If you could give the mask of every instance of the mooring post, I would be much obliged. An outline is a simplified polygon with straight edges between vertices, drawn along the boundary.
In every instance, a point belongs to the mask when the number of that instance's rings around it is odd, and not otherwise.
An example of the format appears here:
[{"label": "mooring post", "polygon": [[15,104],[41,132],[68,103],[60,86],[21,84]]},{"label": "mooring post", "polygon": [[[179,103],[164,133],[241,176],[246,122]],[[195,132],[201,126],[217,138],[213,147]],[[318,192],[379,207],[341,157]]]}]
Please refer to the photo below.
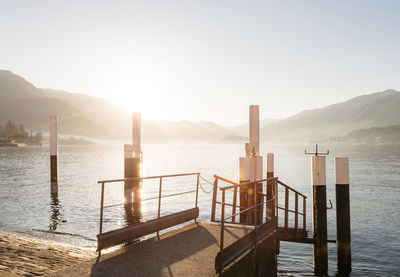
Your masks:
[{"label": "mooring post", "polygon": [[[124,145],[124,178],[133,178],[140,177],[141,148],[141,113],[132,113],[132,145]],[[132,202],[132,197],[138,197],[139,190],[140,186],[140,180],[136,180],[132,181],[126,181],[124,187],[124,193],[126,203]]]},{"label": "mooring post", "polygon": [[[249,110],[249,134],[251,150],[251,170],[250,181],[254,181],[262,179],[263,175],[263,158],[260,154],[260,150],[259,121],[259,105],[250,105]],[[264,201],[262,195],[256,192],[263,193],[263,183],[258,183],[253,185],[255,196],[256,194],[255,201],[252,205],[260,204]],[[263,205],[259,205],[261,206],[257,206],[257,218],[259,225],[262,218],[263,210]],[[253,222],[249,223],[253,225]],[[252,212],[252,217],[254,214]]]},{"label": "mooring post", "polygon": [[314,246],[313,253],[314,273],[318,276],[327,275],[328,267],[327,231],[327,216],[326,193],[326,163],[325,156],[319,156],[317,155],[312,157],[312,165],[313,209],[313,224]]},{"label": "mooring post", "polygon": [[336,214],[337,236],[337,255],[338,269],[340,273],[346,274],[350,272],[352,268],[351,255],[351,239],[350,216],[350,206],[349,183],[349,161],[347,157],[336,157],[335,160],[336,182]]},{"label": "mooring post", "polygon": [[58,141],[57,134],[58,130],[57,129],[58,121],[57,116],[51,116],[50,119],[50,180],[51,186],[50,184],[51,195],[53,196],[57,196],[58,194]]},{"label": "mooring post", "polygon": [[[250,182],[251,161],[250,157],[240,157],[239,160],[239,183],[246,183]],[[248,188],[244,187],[240,187],[239,196],[240,200],[239,209],[241,211],[247,208],[249,205],[248,206],[249,201]],[[241,224],[246,224],[249,222],[247,222],[249,218],[249,212],[242,212],[244,213],[240,213],[239,220]]]}]

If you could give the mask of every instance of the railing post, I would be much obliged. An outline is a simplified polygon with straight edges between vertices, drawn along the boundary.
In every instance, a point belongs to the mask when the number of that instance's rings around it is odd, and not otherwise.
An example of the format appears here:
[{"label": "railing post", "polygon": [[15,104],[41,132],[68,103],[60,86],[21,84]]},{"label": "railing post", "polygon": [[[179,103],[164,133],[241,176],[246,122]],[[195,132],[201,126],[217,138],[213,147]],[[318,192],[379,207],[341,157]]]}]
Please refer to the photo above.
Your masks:
[{"label": "railing post", "polygon": [[287,187],[285,187],[285,215],[284,228],[287,229],[288,229],[288,218],[289,202],[289,191]]},{"label": "railing post", "polygon": [[275,196],[274,196],[275,198],[273,210],[274,210],[275,222],[276,228],[278,228],[279,215],[279,211],[278,206],[279,208],[278,195],[278,179],[275,179],[274,190]]},{"label": "railing post", "polygon": [[254,186],[255,190],[253,194],[253,204],[254,214],[253,212],[254,220],[254,247],[252,255],[253,269],[253,276],[257,276],[257,271],[258,273],[257,266],[257,220],[258,222],[257,212],[258,208],[257,197],[258,192],[257,191],[257,185],[255,182]]},{"label": "railing post", "polygon": [[278,223],[279,215],[279,211],[278,206],[279,208],[278,195],[278,179],[276,178],[274,182],[274,192],[275,200],[273,201],[275,205],[274,206],[274,213],[275,227],[277,232],[276,237],[275,246],[276,244],[276,254],[278,255],[280,252],[280,242],[278,229],[279,227],[279,221]]},{"label": "railing post", "polygon": [[222,190],[222,197],[221,216],[221,224],[220,243],[220,270],[219,275],[222,276],[223,270],[223,254],[224,236],[224,226],[225,208],[225,190]]},{"label": "railing post", "polygon": [[[160,177],[159,190],[158,209],[158,218],[160,218],[161,204],[161,199],[162,183],[162,177]],[[159,231],[157,231],[157,236],[159,236]]]},{"label": "railing post", "polygon": [[[195,208],[199,207],[198,206],[198,195],[199,183],[199,179],[200,175],[198,172],[197,177],[196,192],[195,204]],[[195,224],[197,222],[197,218],[195,218],[194,220]]]},{"label": "railing post", "polygon": [[99,234],[102,234],[103,222],[103,214],[104,198],[104,182],[102,182],[101,185],[101,200],[100,215],[100,219]]},{"label": "railing post", "polygon": [[303,230],[306,230],[306,199],[307,198],[303,197]]},{"label": "railing post", "polygon": [[298,195],[299,194],[295,193],[295,229],[297,233],[298,227]]},{"label": "railing post", "polygon": [[215,178],[214,182],[213,193],[212,202],[211,219],[212,222],[215,222],[216,203],[217,194],[218,182],[218,178]]},{"label": "railing post", "polygon": [[237,187],[235,187],[234,190],[233,195],[233,199],[232,214],[233,218],[232,216],[232,222],[235,223],[235,216],[233,216],[236,212],[237,196]]}]

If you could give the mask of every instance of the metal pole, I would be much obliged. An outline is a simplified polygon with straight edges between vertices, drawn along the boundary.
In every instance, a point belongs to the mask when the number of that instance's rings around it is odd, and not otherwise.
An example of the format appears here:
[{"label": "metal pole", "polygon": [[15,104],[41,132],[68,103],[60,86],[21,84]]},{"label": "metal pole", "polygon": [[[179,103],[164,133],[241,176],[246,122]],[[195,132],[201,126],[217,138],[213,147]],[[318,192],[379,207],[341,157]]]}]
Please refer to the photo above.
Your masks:
[{"label": "metal pole", "polygon": [[[158,205],[158,218],[160,218],[161,203],[161,199],[162,183],[162,177],[160,177],[159,190]],[[157,236],[159,236],[159,231],[157,231]]]},{"label": "metal pole", "polygon": [[[257,221],[258,223],[257,212],[258,209],[257,196],[256,196],[258,193],[256,189],[255,190],[253,194],[253,202],[254,208],[253,206],[254,212],[254,247],[252,255],[253,261],[253,276],[257,276],[258,275],[257,272],[258,272],[257,267]],[[257,188],[257,184],[254,184],[254,187]]]},{"label": "metal pole", "polygon": [[103,222],[103,214],[104,198],[104,184],[102,181],[101,186],[101,200],[100,215],[100,219],[99,234],[102,234]]},{"label": "metal pole", "polygon": [[[198,205],[198,194],[199,184],[199,180],[200,174],[197,174],[197,178],[196,191],[195,206],[197,209]],[[195,224],[197,222],[197,218],[195,218],[194,220]]]},{"label": "metal pole", "polygon": [[216,203],[217,194],[218,182],[218,178],[215,178],[214,182],[213,191],[212,201],[211,218],[211,222],[215,222]]},{"label": "metal pole", "polygon": [[338,269],[340,273],[346,275],[352,270],[351,251],[351,238],[350,215],[350,205],[349,182],[349,165],[347,156],[340,158],[335,158],[336,182],[336,210],[337,240],[337,253]]},{"label": "metal pole", "polygon": [[223,270],[223,254],[224,236],[224,226],[225,208],[225,190],[222,190],[222,197],[221,216],[221,224],[220,243],[220,269],[219,276],[222,276]]}]

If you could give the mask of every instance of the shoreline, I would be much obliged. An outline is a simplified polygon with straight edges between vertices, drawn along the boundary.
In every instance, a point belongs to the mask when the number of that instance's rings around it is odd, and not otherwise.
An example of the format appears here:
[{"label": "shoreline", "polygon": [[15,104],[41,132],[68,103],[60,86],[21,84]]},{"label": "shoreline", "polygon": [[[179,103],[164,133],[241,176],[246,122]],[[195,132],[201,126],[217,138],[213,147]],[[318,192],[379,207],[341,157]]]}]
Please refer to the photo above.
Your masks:
[{"label": "shoreline", "polygon": [[69,267],[78,263],[84,262],[96,257],[96,252],[92,250],[50,241],[34,237],[20,236],[17,234],[0,231],[0,276],[37,276],[46,275]]}]

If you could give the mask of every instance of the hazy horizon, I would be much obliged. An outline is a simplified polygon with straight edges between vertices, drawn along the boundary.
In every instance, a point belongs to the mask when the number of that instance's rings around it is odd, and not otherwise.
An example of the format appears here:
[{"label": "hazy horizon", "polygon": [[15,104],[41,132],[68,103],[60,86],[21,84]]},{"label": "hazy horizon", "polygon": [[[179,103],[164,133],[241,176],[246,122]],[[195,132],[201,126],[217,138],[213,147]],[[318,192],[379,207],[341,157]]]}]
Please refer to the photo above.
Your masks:
[{"label": "hazy horizon", "polygon": [[239,125],[248,121],[248,104],[260,104],[260,118],[284,118],[306,109],[312,109],[347,100],[358,95],[392,89],[399,90],[398,65],[400,61],[398,30],[400,26],[398,14],[400,3],[396,1],[344,1],[332,3],[308,1],[251,2],[227,1],[170,1],[123,2],[89,1],[80,2],[60,1],[1,1],[0,6],[0,30],[2,37],[0,56],[0,67],[21,76],[38,87],[92,95],[105,99],[130,111],[141,111],[144,118],[158,120],[171,120],[210,121],[225,126]]}]

